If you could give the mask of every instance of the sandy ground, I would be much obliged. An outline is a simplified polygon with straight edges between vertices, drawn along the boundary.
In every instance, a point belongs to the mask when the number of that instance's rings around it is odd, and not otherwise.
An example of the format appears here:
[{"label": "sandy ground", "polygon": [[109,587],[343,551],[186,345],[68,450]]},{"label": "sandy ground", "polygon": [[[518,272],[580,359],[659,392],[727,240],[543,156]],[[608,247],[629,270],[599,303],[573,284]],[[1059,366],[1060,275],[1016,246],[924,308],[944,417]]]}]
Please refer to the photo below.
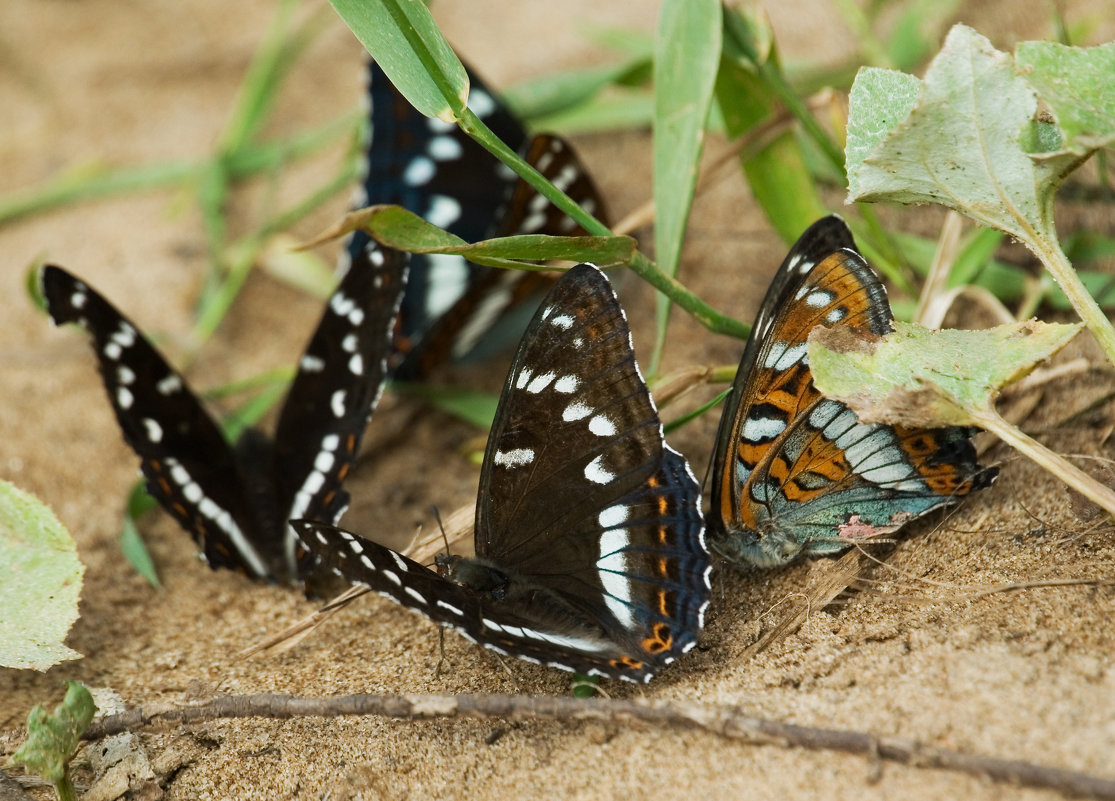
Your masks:
[{"label": "sandy ground", "polygon": [[[122,443],[83,336],[53,329],[29,304],[20,284],[29,261],[43,255],[87,277],[143,327],[164,333],[172,354],[188,330],[206,259],[199,217],[184,193],[150,192],[56,210],[0,229],[4,324],[0,332],[0,474],[49,502],[73,534],[87,568],[80,618],[67,642],[86,657],[45,673],[0,671],[0,753],[16,747],[26,712],[36,702],[56,703],[66,677],[115,691],[129,704],[186,703],[221,693],[281,692],[316,695],[364,692],[566,694],[568,675],[516,662],[505,665],[455,635],[446,635],[448,669],[439,675],[436,627],[382,599],[363,599],[288,653],[238,662],[237,651],[314,609],[296,591],[258,585],[198,563],[186,534],[160,512],[143,521],[165,587],[154,591],[123,562],[117,543],[122,504],[138,462]],[[903,736],[937,746],[1115,776],[1115,590],[1094,585],[980,592],[1003,583],[1113,577],[1115,541],[1109,524],[1076,518],[1064,486],[999,447],[987,457],[1003,466],[998,484],[951,516],[919,523],[855,592],[812,614],[802,629],[757,655],[747,648],[834,565],[826,560],[761,575],[717,567],[710,619],[699,649],[645,689],[608,685],[612,696],[699,701],[797,723]],[[145,748],[168,769],[167,799],[306,798],[358,799],[552,797],[974,799],[1053,797],[947,772],[871,763],[859,757],[731,743],[709,735],[600,724],[309,720],[213,723],[143,735]],[[197,157],[214,143],[273,6],[269,2],[8,0],[0,6],[0,190],[24,189],[72,167],[163,162]],[[366,456],[347,485],[355,500],[344,522],[353,529],[403,537],[428,520],[429,503],[448,510],[471,500],[479,472],[462,456],[478,433],[405,399],[387,397],[366,438]],[[607,58],[582,36],[585,26],[631,25],[650,31],[658,4],[650,0],[613,4],[575,0],[439,2],[436,13],[456,46],[496,85]],[[696,205],[683,268],[687,284],[747,320],[784,252],[737,177],[718,182]],[[294,360],[319,313],[318,302],[256,275],[220,330],[189,369],[196,386],[209,387]],[[362,80],[361,50],[338,21],[315,42],[292,74],[269,132],[278,137],[321,124],[356,103]],[[1063,452],[1107,458],[1115,415],[1109,403],[1054,428],[1113,389],[1110,369],[1050,387],[1028,427]],[[619,217],[650,196],[647,135],[583,136],[576,142]],[[854,44],[827,3],[783,3],[773,15],[786,56],[837,58]],[[234,231],[248,230],[266,203],[287,205],[308,194],[337,167],[341,145],[237,196],[231,213]],[[677,316],[666,367],[736,362],[741,346]],[[1044,20],[1014,11],[1015,3],[981,3],[958,14],[1004,46],[1048,33]],[[701,469],[707,460],[717,422],[711,416],[682,430],[673,442]],[[649,344],[650,292],[633,280],[623,289],[639,348]],[[1085,219],[1112,235],[1110,207],[1065,206],[1059,215],[1066,230]],[[332,221],[346,203],[342,197],[295,232],[308,237]],[[1096,41],[1114,38],[1111,20],[1093,11]],[[499,366],[470,377],[492,388],[501,382]],[[940,217],[926,210],[916,223],[932,232]],[[727,279],[740,288],[732,299],[717,291]],[[1073,350],[1100,361],[1086,342]]]}]

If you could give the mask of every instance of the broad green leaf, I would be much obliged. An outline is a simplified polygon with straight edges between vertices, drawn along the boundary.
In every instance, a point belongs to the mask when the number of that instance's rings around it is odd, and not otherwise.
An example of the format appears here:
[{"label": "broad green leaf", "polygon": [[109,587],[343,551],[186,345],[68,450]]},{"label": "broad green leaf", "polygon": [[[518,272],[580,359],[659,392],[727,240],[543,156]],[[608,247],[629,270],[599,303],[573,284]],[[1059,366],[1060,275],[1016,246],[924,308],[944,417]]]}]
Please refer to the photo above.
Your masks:
[{"label": "broad green leaf", "polygon": [[[1013,57],[994,49],[988,40],[967,26],[955,25],[928,69],[909,112],[905,115],[916,80],[898,73],[861,72],[854,85],[848,132],[849,200],[939,203],[1017,238],[1039,257],[1114,364],[1115,360],[1115,329],[1083,286],[1060,248],[1053,220],[1053,197],[1060,184],[1098,145],[1115,140],[1115,122],[1103,116],[1115,105],[1115,82],[1110,80],[1111,46],[1089,49],[1019,46],[1030,74],[1022,77]],[[1070,126],[1067,131],[1050,120],[1049,108]],[[1050,97],[1039,97],[1033,86],[1043,87]],[[907,91],[895,91],[905,83]]]},{"label": "broad green leaf", "polygon": [[64,639],[77,617],[84,570],[71,537],[50,509],[31,495],[4,481],[0,481],[0,629],[0,665],[13,668],[44,670],[63,661],[81,658],[81,654],[65,646]]},{"label": "broad green leaf", "polygon": [[80,683],[68,680],[66,693],[63,703],[57,706],[52,714],[46,712],[42,705],[36,705],[29,714],[27,723],[28,739],[11,757],[11,762],[22,764],[32,772],[53,784],[61,801],[67,801],[77,798],[67,772],[68,765],[81,741],[81,735],[89,725],[96,711],[96,706],[89,691]]},{"label": "broad green leaf", "polygon": [[[659,269],[668,276],[676,276],[687,222],[696,184],[699,163],[719,62],[722,33],[722,10],[718,0],[665,0],[660,12],[654,67],[655,109],[653,136],[653,160],[655,215],[655,256]],[[670,304],[666,298],[658,296],[656,346],[649,371],[656,371],[669,317]]]},{"label": "broad green leaf", "polygon": [[330,0],[331,5],[382,68],[393,84],[420,113],[451,123],[459,118],[465,107],[469,89],[468,79],[464,68],[441,33],[424,3],[417,0]]},{"label": "broad green leaf", "polygon": [[[1023,239],[1035,229],[1043,236],[1052,235],[1051,195],[1065,175],[1096,147],[1115,139],[1115,88],[1109,78],[1115,68],[1115,46],[1084,50],[1040,43],[1019,45],[1021,57],[1031,59],[1017,64],[1011,56],[994,49],[987,39],[963,24],[951,29],[944,47],[931,64],[922,82],[903,73],[866,69],[857,76],[850,103],[848,132],[849,200],[886,200],[908,203],[936,202],[958,210],[981,222]],[[1038,95],[1033,87],[1042,92],[1041,99],[1068,128],[1058,127],[1038,116]]]},{"label": "broad green leaf", "polygon": [[1003,386],[1019,379],[1070,341],[1082,327],[1078,324],[1050,324],[1032,320],[983,330],[930,330],[914,324],[896,322],[894,332],[883,337],[854,329],[817,327],[810,332],[807,351],[811,371],[817,387],[826,396],[848,404],[863,422],[922,427],[960,426],[978,424],[977,416],[993,407],[994,398]]}]

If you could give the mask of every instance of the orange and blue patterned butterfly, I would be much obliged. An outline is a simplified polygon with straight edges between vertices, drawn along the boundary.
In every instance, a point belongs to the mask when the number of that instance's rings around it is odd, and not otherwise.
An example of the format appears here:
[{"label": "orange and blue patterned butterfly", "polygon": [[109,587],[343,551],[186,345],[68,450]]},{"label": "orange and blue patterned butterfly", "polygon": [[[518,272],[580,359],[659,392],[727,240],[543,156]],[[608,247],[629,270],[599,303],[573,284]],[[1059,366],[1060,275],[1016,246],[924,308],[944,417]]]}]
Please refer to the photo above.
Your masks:
[{"label": "orange and blue patterned butterfly", "polygon": [[921,429],[862,423],[846,405],[823,397],[814,385],[806,354],[806,337],[814,326],[856,326],[881,336],[891,331],[893,318],[882,282],[856,249],[853,238],[841,218],[832,215],[813,224],[791,249],[769,288],[741,360],[733,388],[721,418],[713,464],[713,480],[708,524],[712,549],[731,561],[769,567],[784,564],[800,554],[819,555],[839,552],[856,541],[895,531],[908,521],[935,509],[957,503],[962,496],[990,485],[998,470],[979,466],[968,428]]}]

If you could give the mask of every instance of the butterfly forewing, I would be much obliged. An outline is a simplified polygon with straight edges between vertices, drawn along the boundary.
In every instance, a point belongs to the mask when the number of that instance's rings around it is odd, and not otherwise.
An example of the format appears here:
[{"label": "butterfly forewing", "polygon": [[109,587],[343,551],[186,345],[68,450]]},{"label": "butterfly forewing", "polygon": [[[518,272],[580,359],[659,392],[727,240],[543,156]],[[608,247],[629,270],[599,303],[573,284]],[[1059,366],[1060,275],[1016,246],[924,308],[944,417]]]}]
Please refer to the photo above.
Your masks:
[{"label": "butterfly forewing", "polygon": [[[327,303],[321,319],[299,363],[299,369],[284,402],[274,441],[275,480],[283,529],[288,519],[307,517],[337,523],[348,503],[348,494],[340,487],[356,459],[362,436],[380,396],[387,370],[388,347],[406,278],[406,254],[387,248],[371,252],[366,264],[352,264]],[[291,564],[295,558],[293,535],[288,533],[284,546]]]},{"label": "butterfly forewing", "polygon": [[565,538],[570,521],[578,521],[639,484],[655,471],[662,449],[661,425],[636,363],[624,314],[605,278],[593,267],[577,266],[549,294],[526,331],[504,388],[486,450],[477,513],[477,556],[496,559],[535,556],[548,564],[554,555],[536,554],[532,544],[536,536]]},{"label": "butterfly forewing", "polygon": [[320,516],[335,522],[348,499],[340,487],[353,461],[364,428],[381,389],[394,316],[405,279],[405,258],[396,252],[353,265],[330,300],[285,401],[274,441],[256,429],[247,429],[233,448],[183,379],[124,316],[96,292],[61,268],[47,266],[41,273],[44,293],[54,322],[79,322],[90,332],[105,386],[126,441],[139,454],[150,492],[198,542],[208,563],[215,568],[234,568],[259,579],[292,580],[304,578],[310,559],[298,556],[287,523],[292,514]]},{"label": "butterfly forewing", "polygon": [[[684,459],[664,443],[658,416],[635,362],[626,321],[606,278],[590,265],[579,265],[563,276],[548,294],[524,335],[498,407],[481,474],[476,523],[476,558],[438,557],[444,577],[344,532],[313,524],[296,525],[304,544],[349,578],[361,582],[438,621],[455,625],[474,640],[503,653],[586,673],[643,681],[695,645],[708,601],[710,562],[704,539],[699,486]],[[330,551],[345,548],[344,558]]]},{"label": "butterfly forewing", "polygon": [[49,312],[55,323],[78,322],[89,332],[105,387],[125,440],[141,458],[141,468],[148,481],[149,492],[194,536],[211,566],[240,569],[259,578],[271,575],[282,567],[259,539],[247,494],[245,478],[229,444],[182,377],[163,358],[131,322],[93,289],[60,267],[46,266],[42,273],[42,285]]},{"label": "butterfly forewing", "polygon": [[892,531],[908,520],[990,483],[995,473],[979,468],[965,429],[922,430],[861,423],[844,404],[823,399],[813,384],[806,354],[807,333],[817,326],[854,326],[882,336],[891,330],[891,314],[881,282],[857,252],[840,218],[829,217],[810,228],[789,253],[767,293],[739,369],[731,401],[722,418],[714,461],[712,526],[718,549],[728,557],[769,565],[782,563],[800,552],[825,553],[841,550],[854,540]]}]

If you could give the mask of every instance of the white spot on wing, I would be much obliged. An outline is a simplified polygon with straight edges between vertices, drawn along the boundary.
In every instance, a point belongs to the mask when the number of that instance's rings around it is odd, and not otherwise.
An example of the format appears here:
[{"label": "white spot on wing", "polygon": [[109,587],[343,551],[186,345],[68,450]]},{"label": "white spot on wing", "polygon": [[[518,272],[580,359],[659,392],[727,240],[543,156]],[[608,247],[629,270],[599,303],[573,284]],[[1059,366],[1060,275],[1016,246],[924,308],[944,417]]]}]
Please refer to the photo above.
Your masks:
[{"label": "white spot on wing", "polygon": [[346,394],[345,390],[337,390],[331,395],[330,407],[335,417],[340,418],[344,416],[345,412],[345,398]]},{"label": "white spot on wing", "polygon": [[506,467],[513,468],[521,467],[531,464],[535,457],[535,453],[532,449],[526,448],[521,448],[508,451],[497,451],[493,460],[495,464]]},{"label": "white spot on wing", "polygon": [[405,169],[402,177],[404,182],[407,186],[414,187],[421,186],[429,182],[436,172],[436,168],[432,160],[424,156],[418,156],[411,161]]},{"label": "white spot on wing", "polygon": [[758,442],[774,438],[785,430],[786,426],[784,421],[768,417],[748,418],[744,424],[741,434],[742,438],[750,442]]},{"label": "white spot on wing", "polygon": [[610,420],[602,415],[595,415],[589,422],[588,426],[590,431],[594,434],[598,436],[606,437],[615,435],[617,430],[615,424]]},{"label": "white spot on wing", "polygon": [[321,372],[324,368],[325,364],[324,360],[308,353],[303,355],[300,361],[300,368],[305,372],[312,373]]},{"label": "white spot on wing", "polygon": [[463,152],[462,147],[459,141],[451,135],[441,135],[432,138],[427,145],[427,151],[432,158],[437,161],[445,161],[454,160],[460,158]]},{"label": "white spot on wing", "polygon": [[537,394],[545,390],[556,377],[554,373],[548,372],[535,377],[525,388],[528,393]]},{"label": "white spot on wing", "polygon": [[598,523],[602,529],[607,529],[616,528],[622,525],[629,517],[630,511],[626,505],[621,504],[617,504],[606,508],[599,513],[598,518]]},{"label": "white spot on wing", "polygon": [[183,387],[180,379],[177,375],[172,373],[168,375],[156,383],[156,388],[160,395],[167,396],[178,391]]},{"label": "white spot on wing", "polygon": [[156,420],[149,418],[144,418],[142,422],[146,429],[148,440],[156,444],[161,441],[163,434],[162,428]]},{"label": "white spot on wing", "polygon": [[493,113],[496,108],[496,104],[491,95],[484,91],[475,87],[471,89],[468,98],[468,106],[478,117],[483,118]]},{"label": "white spot on wing", "polygon": [[430,206],[425,216],[430,223],[444,229],[456,222],[461,217],[461,207],[459,202],[454,198],[445,195],[435,194],[430,197]]},{"label": "white spot on wing", "polygon": [[568,422],[576,421],[585,417],[592,413],[592,409],[580,401],[575,401],[567,405],[563,411],[562,416],[563,421]]},{"label": "white spot on wing", "polygon": [[576,390],[579,385],[579,380],[574,375],[566,375],[559,378],[555,382],[553,387],[555,391],[564,394],[570,394]]},{"label": "white spot on wing", "polygon": [[585,467],[584,474],[587,480],[603,485],[610,483],[615,478],[614,474],[607,470],[603,465],[603,456],[599,455]]},{"label": "white spot on wing", "polygon": [[606,592],[605,601],[609,609],[624,628],[629,630],[636,627],[631,607],[632,599],[632,585],[626,575],[628,567],[625,549],[631,544],[627,529],[611,529],[602,534],[600,540],[600,558],[597,563],[599,576]]}]

